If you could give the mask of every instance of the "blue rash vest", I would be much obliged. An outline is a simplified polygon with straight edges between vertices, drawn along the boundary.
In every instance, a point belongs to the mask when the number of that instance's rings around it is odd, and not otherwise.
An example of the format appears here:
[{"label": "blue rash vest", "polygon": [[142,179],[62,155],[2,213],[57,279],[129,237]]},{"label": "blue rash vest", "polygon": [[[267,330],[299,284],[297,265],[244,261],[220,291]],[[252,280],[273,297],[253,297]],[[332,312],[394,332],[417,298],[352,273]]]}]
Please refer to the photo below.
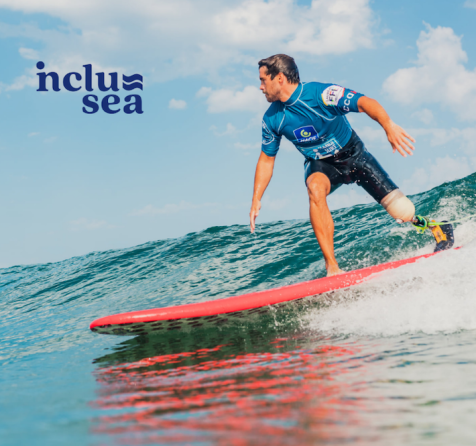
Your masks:
[{"label": "blue rash vest", "polygon": [[320,159],[335,155],[349,140],[352,134],[352,129],[345,115],[349,112],[358,112],[357,100],[364,95],[337,85],[314,82],[300,83],[289,99],[285,102],[277,101],[272,103],[264,115],[262,125],[262,150],[266,155],[274,157],[278,152],[281,139],[283,135],[294,144],[297,149],[308,159]]}]

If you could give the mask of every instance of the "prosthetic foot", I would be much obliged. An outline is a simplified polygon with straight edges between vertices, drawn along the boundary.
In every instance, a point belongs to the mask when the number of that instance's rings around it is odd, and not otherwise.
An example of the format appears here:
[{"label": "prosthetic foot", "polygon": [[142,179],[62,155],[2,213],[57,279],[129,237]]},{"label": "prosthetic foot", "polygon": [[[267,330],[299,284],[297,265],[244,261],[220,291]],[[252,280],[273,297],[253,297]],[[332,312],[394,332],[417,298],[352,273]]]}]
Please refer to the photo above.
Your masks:
[{"label": "prosthetic foot", "polygon": [[[432,233],[436,240],[437,244],[434,252],[445,250],[452,248],[454,244],[454,239],[453,226],[449,223],[430,227]],[[445,221],[441,223],[446,223]]]},{"label": "prosthetic foot", "polygon": [[453,226],[449,223],[445,221],[441,222],[436,222],[433,220],[429,220],[429,218],[416,215],[412,223],[417,230],[422,233],[427,229],[429,229],[433,235],[436,241],[436,246],[434,252],[437,252],[449,249],[454,245],[454,239]]}]

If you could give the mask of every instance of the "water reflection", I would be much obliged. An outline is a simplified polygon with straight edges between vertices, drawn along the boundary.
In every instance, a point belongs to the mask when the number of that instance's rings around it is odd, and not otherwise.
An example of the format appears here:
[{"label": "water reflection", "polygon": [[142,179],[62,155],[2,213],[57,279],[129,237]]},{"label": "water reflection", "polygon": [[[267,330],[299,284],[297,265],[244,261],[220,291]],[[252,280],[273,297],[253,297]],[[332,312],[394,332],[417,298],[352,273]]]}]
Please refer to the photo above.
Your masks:
[{"label": "water reflection", "polygon": [[347,427],[360,425],[359,411],[362,401],[350,397],[350,384],[346,382],[345,373],[360,364],[355,346],[336,345],[323,338],[309,338],[301,334],[285,335],[272,330],[265,334],[257,330],[214,332],[205,333],[199,340],[193,333],[179,337],[137,338],[123,343],[116,352],[96,360],[98,367],[95,372],[99,388],[94,406],[106,412],[95,421],[95,432],[111,436],[120,444],[199,444],[254,445],[269,441],[273,444],[324,444],[336,442],[362,440],[362,429],[357,436]]}]

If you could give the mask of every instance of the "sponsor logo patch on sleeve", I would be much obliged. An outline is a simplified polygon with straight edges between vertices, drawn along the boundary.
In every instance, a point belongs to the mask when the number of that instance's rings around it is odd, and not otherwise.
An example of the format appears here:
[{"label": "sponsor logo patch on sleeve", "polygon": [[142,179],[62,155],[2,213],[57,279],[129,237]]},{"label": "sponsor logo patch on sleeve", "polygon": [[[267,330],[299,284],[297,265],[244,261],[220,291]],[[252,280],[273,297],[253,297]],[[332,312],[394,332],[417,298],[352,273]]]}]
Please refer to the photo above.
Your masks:
[{"label": "sponsor logo patch on sleeve", "polygon": [[328,87],[323,91],[321,96],[323,101],[326,106],[337,106],[340,99],[343,97],[344,93],[344,88],[337,85],[333,85]]}]

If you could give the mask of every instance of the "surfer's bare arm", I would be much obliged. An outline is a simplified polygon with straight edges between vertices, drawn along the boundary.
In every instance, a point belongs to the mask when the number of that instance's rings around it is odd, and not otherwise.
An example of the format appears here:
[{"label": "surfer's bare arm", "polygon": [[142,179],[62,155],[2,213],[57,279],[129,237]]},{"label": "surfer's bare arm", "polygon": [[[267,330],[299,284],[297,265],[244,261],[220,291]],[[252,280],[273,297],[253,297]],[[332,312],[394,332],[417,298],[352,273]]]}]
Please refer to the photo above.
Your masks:
[{"label": "surfer's bare arm", "polygon": [[404,157],[408,155],[413,155],[414,146],[410,143],[415,141],[415,139],[407,133],[404,129],[393,122],[385,110],[376,100],[363,96],[358,99],[358,106],[359,112],[363,112],[376,121],[382,126],[386,133],[389,141],[393,149],[394,154],[396,150]]},{"label": "surfer's bare arm", "polygon": [[255,221],[261,207],[261,199],[271,179],[273,173],[275,158],[267,155],[263,152],[261,152],[256,168],[254,186],[253,196],[250,214],[250,222],[251,232],[254,232],[255,228]]}]

